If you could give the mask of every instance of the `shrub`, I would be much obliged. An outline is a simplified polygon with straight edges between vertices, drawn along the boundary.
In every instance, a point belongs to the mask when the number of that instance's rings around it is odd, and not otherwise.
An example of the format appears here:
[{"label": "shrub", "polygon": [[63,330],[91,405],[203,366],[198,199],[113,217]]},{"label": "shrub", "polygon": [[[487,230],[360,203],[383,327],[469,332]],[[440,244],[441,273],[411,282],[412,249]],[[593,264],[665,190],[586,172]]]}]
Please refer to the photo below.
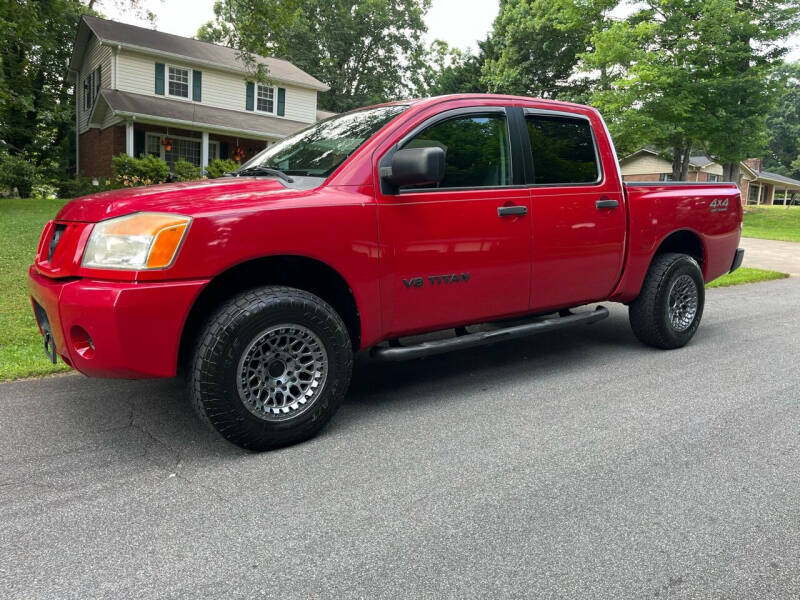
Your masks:
[{"label": "shrub", "polygon": [[112,158],[112,167],[115,182],[124,187],[131,187],[156,184],[165,182],[169,176],[169,167],[166,162],[159,158],[151,155],[143,155],[138,158],[131,157],[125,154],[121,154]]},{"label": "shrub", "polygon": [[21,197],[29,197],[34,186],[43,182],[44,177],[34,162],[27,156],[23,154],[19,154],[13,155],[3,150],[0,154],[0,188],[4,188],[9,194],[13,195],[15,188]]},{"label": "shrub", "polygon": [[202,171],[201,167],[195,165],[185,160],[179,160],[174,164],[173,173],[175,180],[180,181],[192,181],[202,179]]},{"label": "shrub", "polygon": [[54,199],[58,197],[58,190],[57,186],[51,183],[37,183],[32,186],[30,193],[30,198],[41,199]]},{"label": "shrub", "polygon": [[216,160],[210,161],[206,169],[206,172],[209,178],[217,178],[223,176],[224,173],[233,171],[239,167],[240,165],[231,159],[214,159]]},{"label": "shrub", "polygon": [[[74,198],[97,193],[120,187],[112,178],[106,177],[99,177],[94,179],[82,176],[81,177],[65,179],[58,181],[56,185],[59,198]],[[96,180],[97,185],[93,184]]]}]

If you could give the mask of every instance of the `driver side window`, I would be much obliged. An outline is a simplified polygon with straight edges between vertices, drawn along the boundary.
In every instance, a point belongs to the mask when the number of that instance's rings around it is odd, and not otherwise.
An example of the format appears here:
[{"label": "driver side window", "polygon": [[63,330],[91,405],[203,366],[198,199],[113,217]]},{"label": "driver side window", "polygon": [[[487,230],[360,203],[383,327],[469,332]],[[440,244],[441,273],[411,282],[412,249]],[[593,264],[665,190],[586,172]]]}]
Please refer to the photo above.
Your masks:
[{"label": "driver side window", "polygon": [[[508,130],[505,114],[476,114],[456,117],[436,123],[423,131],[406,144],[403,148],[440,147],[445,151],[446,158],[444,179],[435,187],[440,188],[464,188],[497,187],[512,184],[511,155]],[[401,189],[418,189],[413,186],[408,186]],[[417,187],[430,188],[426,185]]]}]

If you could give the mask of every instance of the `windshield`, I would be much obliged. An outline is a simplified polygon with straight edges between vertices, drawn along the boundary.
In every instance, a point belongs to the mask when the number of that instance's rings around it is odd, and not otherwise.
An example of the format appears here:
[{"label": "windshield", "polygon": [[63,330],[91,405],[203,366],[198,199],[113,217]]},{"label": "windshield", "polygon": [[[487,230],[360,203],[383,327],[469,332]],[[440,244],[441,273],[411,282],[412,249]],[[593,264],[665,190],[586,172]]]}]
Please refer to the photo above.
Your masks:
[{"label": "windshield", "polygon": [[393,118],[405,110],[407,106],[394,105],[351,112],[319,122],[304,130],[269,147],[241,166],[237,172],[266,167],[279,170],[288,175],[323,177],[328,177],[338,166],[370,137]]}]

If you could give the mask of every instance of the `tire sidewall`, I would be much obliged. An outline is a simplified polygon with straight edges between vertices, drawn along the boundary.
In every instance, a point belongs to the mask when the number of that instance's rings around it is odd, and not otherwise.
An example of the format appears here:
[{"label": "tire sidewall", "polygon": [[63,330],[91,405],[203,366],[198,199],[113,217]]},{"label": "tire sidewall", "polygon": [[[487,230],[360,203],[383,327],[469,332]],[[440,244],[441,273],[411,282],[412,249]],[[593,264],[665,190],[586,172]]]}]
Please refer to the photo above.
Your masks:
[{"label": "tire sidewall", "polygon": [[[680,256],[668,268],[658,291],[655,309],[660,316],[659,321],[661,333],[673,346],[678,347],[685,345],[695,334],[700,324],[703,315],[705,286],[701,270],[697,262],[689,256]],[[695,283],[697,290],[697,311],[690,326],[682,331],[678,331],[672,326],[669,316],[669,299],[670,291],[676,279],[684,274],[689,275]]]}]

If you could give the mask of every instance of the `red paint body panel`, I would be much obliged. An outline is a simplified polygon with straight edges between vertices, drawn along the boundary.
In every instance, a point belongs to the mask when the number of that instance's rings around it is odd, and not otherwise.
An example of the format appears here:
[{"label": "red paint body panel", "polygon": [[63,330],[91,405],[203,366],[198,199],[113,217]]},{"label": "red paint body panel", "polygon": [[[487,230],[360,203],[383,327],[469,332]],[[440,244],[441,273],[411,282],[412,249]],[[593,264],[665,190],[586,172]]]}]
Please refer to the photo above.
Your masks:
[{"label": "red paint body panel", "polygon": [[[70,365],[87,375],[98,377],[146,378],[174,376],[179,344],[185,319],[196,297],[206,284],[207,280],[148,283],[113,282],[84,279],[61,280],[44,277],[31,268],[29,276],[29,290],[31,297],[45,309],[52,328],[57,351]],[[94,357],[88,357],[81,355],[70,341],[70,333],[74,327],[81,327],[91,335],[94,347]]]},{"label": "red paint body panel", "polygon": [[[690,231],[699,238],[703,247],[703,278],[708,282],[728,272],[741,236],[742,208],[739,190],[734,184],[721,184],[710,186],[673,185],[667,186],[647,186],[625,185],[628,199],[629,243],[628,254],[622,279],[610,299],[622,302],[633,300],[638,294],[653,255],[664,240],[676,231]],[[728,199],[728,211],[712,212],[711,204],[714,199]]]},{"label": "red paint body panel", "polygon": [[[309,190],[289,189],[276,179],[246,177],[128,189],[88,196],[69,202],[45,228],[29,277],[30,295],[48,312],[58,353],[86,375],[113,377],[158,377],[175,375],[182,328],[197,297],[211,280],[235,266],[266,256],[291,255],[315,259],[337,271],[352,290],[361,322],[361,347],[368,347],[391,337],[604,300],[628,301],[636,297],[653,255],[662,241],[674,231],[688,230],[700,237],[704,250],[704,275],[707,281],[728,271],[740,236],[741,208],[736,186],[622,186],[613,145],[598,111],[584,106],[509,96],[463,95],[417,101],[360,147],[319,187]],[[603,170],[602,183],[584,186],[547,187],[526,185],[492,189],[450,190],[393,195],[381,193],[378,162],[400,139],[426,119],[446,110],[486,106],[530,108],[568,112],[588,117],[593,127]],[[142,211],[177,213],[193,218],[176,259],[166,270],[134,271],[83,268],[80,261],[95,222]],[[95,344],[94,356],[87,358],[70,342],[70,331],[77,326],[89,332]],[[528,206],[528,216],[498,219],[497,207],[514,204]],[[430,283],[429,276],[466,274],[469,279],[451,283]],[[51,259],[48,245],[56,224],[66,227]],[[708,205],[713,199],[729,198],[730,211],[713,213]],[[594,202],[602,197],[619,200],[620,208],[597,210]],[[408,286],[403,281],[425,277],[425,287]]]}]

